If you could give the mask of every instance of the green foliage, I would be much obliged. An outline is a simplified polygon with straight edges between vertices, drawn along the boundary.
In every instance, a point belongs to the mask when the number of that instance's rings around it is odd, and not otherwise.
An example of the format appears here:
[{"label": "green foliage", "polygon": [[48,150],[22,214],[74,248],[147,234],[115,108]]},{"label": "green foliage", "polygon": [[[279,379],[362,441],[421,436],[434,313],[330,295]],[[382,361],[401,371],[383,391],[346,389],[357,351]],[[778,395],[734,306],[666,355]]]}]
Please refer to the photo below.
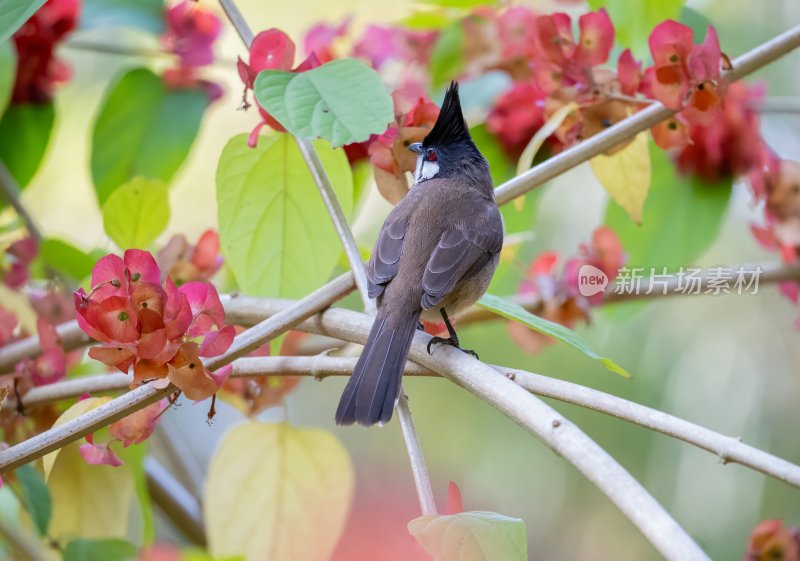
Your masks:
[{"label": "green foliage", "polygon": [[147,475],[145,468],[145,459],[148,452],[149,442],[129,446],[118,450],[118,455],[132,475],[135,496],[138,500],[138,506],[142,516],[141,525],[141,545],[149,545],[153,543],[156,533],[154,512],[150,492],[148,488]]},{"label": "green foliage", "polygon": [[56,238],[47,238],[42,241],[39,250],[39,256],[45,265],[74,280],[81,281],[89,276],[96,261],[96,257],[74,246],[63,240]]},{"label": "green foliage", "polygon": [[126,541],[119,539],[98,539],[94,540],[86,539],[75,539],[68,542],[63,554],[63,561],[127,561],[136,559],[137,553],[136,547],[132,544]]},{"label": "green foliage", "polygon": [[470,128],[470,133],[476,145],[487,160],[490,166],[490,171],[494,186],[497,187],[514,176],[515,173],[514,164],[505,153],[500,145],[491,133],[487,129],[485,124],[481,124]]},{"label": "green foliage", "polygon": [[472,8],[477,6],[494,5],[498,3],[497,0],[421,0],[421,3],[433,5],[441,7],[452,8],[464,8],[462,9]]},{"label": "green foliage", "polygon": [[708,185],[693,177],[689,178],[681,176],[667,154],[659,149],[651,141],[652,183],[644,207],[641,226],[634,223],[623,209],[611,201],[606,212],[605,223],[617,233],[629,258],[627,267],[662,267],[674,268],[691,265],[714,241],[719,231],[731,193],[732,180],[728,178],[714,185]]},{"label": "green foliage", "polygon": [[102,210],[104,227],[107,234],[121,249],[134,248],[146,248],[163,232],[169,222],[169,205],[167,187],[162,181],[137,177],[116,189],[109,197],[103,206]]},{"label": "green foliage", "polygon": [[16,63],[17,61],[16,52],[10,41],[0,41],[0,115],[2,115],[8,105],[12,93],[16,75]]},{"label": "green foliage", "polygon": [[[288,134],[261,137],[257,148],[248,148],[246,135],[234,136],[222,151],[216,175],[218,215],[222,252],[244,292],[253,295],[296,298],[304,295],[323,284],[329,278],[341,251],[340,243],[314,181],[295,142]],[[314,142],[319,156],[329,176],[338,199],[346,215],[350,214],[353,202],[353,183],[350,169],[343,150],[334,150],[324,142]]]},{"label": "green foliage", "polygon": [[45,3],[45,0],[0,0],[0,42],[5,41],[7,39]]},{"label": "green foliage", "polygon": [[408,525],[409,531],[432,557],[436,561],[527,561],[527,540],[525,523],[520,519],[506,516],[491,512],[472,511],[448,515],[425,515],[412,520]]},{"label": "green foliage", "polygon": [[39,105],[29,104],[8,106],[0,121],[0,159],[6,166],[21,188],[25,188],[38,170],[43,159],[49,142],[55,118],[55,111],[52,103]]},{"label": "green foliage", "polygon": [[713,25],[710,19],[698,11],[687,6],[684,6],[681,11],[679,21],[692,29],[696,40],[705,37],[708,27]]},{"label": "green foliage", "polygon": [[668,19],[677,20],[686,0],[588,0],[589,6],[593,11],[602,7],[606,8],[615,28],[617,42],[624,47],[630,48],[637,57],[643,57],[649,52],[648,41],[649,34],[656,25]]},{"label": "green foliage", "polygon": [[429,65],[431,85],[435,88],[443,86],[459,73],[464,63],[462,51],[465,40],[465,34],[461,21],[456,21],[442,29],[442,30],[434,46]]},{"label": "green foliage", "polygon": [[83,0],[79,25],[80,29],[88,29],[106,27],[126,27],[135,28],[159,36],[164,30],[164,0]]},{"label": "green foliage", "polygon": [[577,333],[565,326],[550,321],[530,313],[519,305],[507,300],[487,293],[479,300],[478,305],[506,318],[520,323],[534,330],[571,346],[593,359],[600,361],[607,369],[629,379],[630,374],[610,358],[603,357],[596,353]]},{"label": "green foliage", "polygon": [[187,157],[195,139],[205,110],[209,102],[207,94],[199,89],[174,91],[168,90],[161,79],[148,69],[139,68],[128,72],[110,88],[100,108],[93,131],[91,149],[91,173],[101,207],[114,190],[136,176],[161,180],[168,185]]},{"label": "green foliage", "polygon": [[21,498],[40,536],[46,536],[49,524],[52,514],[52,500],[49,490],[45,484],[44,479],[36,469],[30,465],[24,465],[16,470],[16,475],[21,487]]},{"label": "green foliage", "polygon": [[424,11],[416,12],[402,19],[398,23],[404,27],[412,29],[429,30],[438,30],[443,28],[452,22],[452,18],[444,11],[430,10],[432,11]]},{"label": "green foliage", "polygon": [[367,140],[371,134],[381,134],[393,118],[393,103],[379,74],[364,63],[354,59],[347,58],[336,60],[307,72],[297,73],[269,70],[261,71],[255,81],[255,95],[262,107],[266,110],[289,131],[298,136],[306,138],[324,138],[336,146]]}]

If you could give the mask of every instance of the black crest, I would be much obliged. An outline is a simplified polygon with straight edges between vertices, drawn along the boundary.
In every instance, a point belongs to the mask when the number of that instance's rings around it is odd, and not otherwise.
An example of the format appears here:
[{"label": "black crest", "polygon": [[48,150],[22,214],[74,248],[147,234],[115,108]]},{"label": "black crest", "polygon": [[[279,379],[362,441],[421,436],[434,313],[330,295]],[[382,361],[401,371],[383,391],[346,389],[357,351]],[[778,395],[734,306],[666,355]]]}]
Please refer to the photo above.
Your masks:
[{"label": "black crest", "polygon": [[438,118],[430,133],[423,139],[423,147],[440,146],[472,141],[462,112],[459,94],[459,84],[453,80],[447,90],[444,99]]}]

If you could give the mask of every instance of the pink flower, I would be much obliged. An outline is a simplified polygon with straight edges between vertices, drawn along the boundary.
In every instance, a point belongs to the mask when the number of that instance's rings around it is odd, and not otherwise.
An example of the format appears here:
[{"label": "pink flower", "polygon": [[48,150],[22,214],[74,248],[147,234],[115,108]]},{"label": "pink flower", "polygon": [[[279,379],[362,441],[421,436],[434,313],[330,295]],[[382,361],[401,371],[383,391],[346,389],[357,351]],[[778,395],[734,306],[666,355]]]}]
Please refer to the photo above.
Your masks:
[{"label": "pink flower", "polygon": [[114,467],[118,467],[124,464],[122,461],[110,448],[110,443],[98,444],[94,444],[93,434],[88,434],[86,438],[87,443],[80,446],[79,451],[81,455],[88,464],[93,465],[108,465]]},{"label": "pink flower", "polygon": [[[240,78],[245,86],[244,100],[245,108],[249,106],[246,101],[247,91],[253,89],[255,80],[259,72],[269,69],[295,72],[296,73],[307,71],[322,65],[313,51],[297,68],[291,69],[295,53],[295,44],[284,32],[273,28],[258,33],[251,44],[248,63],[239,58],[237,64],[237,68]],[[285,132],[285,128],[260,106],[256,99],[261,121],[251,132],[248,139],[248,144],[251,148],[256,146],[261,129],[265,124],[280,132]]]},{"label": "pink flower", "polygon": [[125,447],[134,444],[138,444],[146,440],[154,432],[157,421],[168,406],[168,399],[163,399],[111,424],[110,429],[110,433],[112,437],[122,442]]},{"label": "pink flower", "polygon": [[195,245],[190,245],[184,235],[178,234],[173,236],[157,255],[158,264],[161,269],[169,271],[168,275],[179,285],[193,281],[208,281],[219,269],[223,262],[223,258],[220,254],[220,241],[218,233],[212,229],[208,229],[200,237]]},{"label": "pink flower", "polygon": [[11,288],[17,290],[27,283],[30,277],[29,270],[30,265],[38,254],[39,244],[33,237],[26,237],[13,242],[6,250],[6,257],[11,266],[3,273],[3,282]]},{"label": "pink flower", "polygon": [[367,60],[374,68],[379,69],[388,61],[392,60],[412,64],[425,64],[429,59],[438,34],[432,31],[420,31],[388,26],[369,24],[353,48],[353,56]]},{"label": "pink flower", "polygon": [[486,124],[487,128],[500,142],[506,152],[513,158],[518,158],[532,137],[544,123],[544,102],[546,95],[534,81],[515,83],[510,90],[501,95],[496,101],[487,118]]},{"label": "pink flower", "polygon": [[322,64],[329,62],[335,58],[332,46],[335,41],[347,34],[352,18],[347,16],[340,24],[336,25],[325,23],[317,23],[308,29],[303,39],[303,47],[306,55],[311,55],[313,52]]},{"label": "pink flower", "polygon": [[[157,378],[168,378],[194,400],[210,397],[224,380],[211,387],[206,380],[215,380],[197,356],[212,357],[224,353],[232,343],[235,333],[232,326],[224,326],[224,311],[215,288],[206,282],[189,282],[178,288],[169,277],[161,284],[161,272],[151,254],[140,250],[127,250],[123,260],[112,254],[99,260],[92,273],[92,291],[87,294],[82,288],[74,293],[79,325],[89,336],[107,345],[90,349],[89,356],[126,373],[133,367],[135,383]],[[228,370],[216,374],[219,379],[227,376]]]},{"label": "pink flower", "polygon": [[0,347],[10,342],[16,338],[17,329],[19,324],[19,321],[15,314],[0,306]]},{"label": "pink flower", "polygon": [[650,86],[653,96],[669,108],[676,110],[682,109],[690,122],[709,123],[720,103],[719,84],[722,59],[719,42],[714,28],[709,27],[704,42],[700,45],[693,45],[693,31],[687,26],[672,20],[667,20],[656,27],[650,35],[649,44],[654,63]]},{"label": "pink flower", "polygon": [[[606,226],[601,226],[594,231],[591,245],[581,244],[579,248],[579,256],[569,259],[564,265],[564,280],[568,293],[576,298],[583,298],[579,289],[579,277],[581,268],[587,264],[600,270],[607,276],[609,283],[614,281],[618,275],[619,269],[625,264],[627,257],[624,252],[621,241],[612,229]],[[597,305],[601,303],[605,295],[601,292],[584,298],[592,305]]]},{"label": "pink flower", "polygon": [[536,40],[536,16],[528,6],[516,6],[512,5],[497,18],[497,25],[501,48],[501,54],[504,59],[519,58],[529,60],[537,55]]},{"label": "pink flower", "polygon": [[42,353],[35,359],[26,358],[19,362],[15,368],[16,377],[30,379],[35,387],[55,383],[65,378],[67,363],[67,357],[54,326],[42,318],[37,318],[37,329],[39,336],[39,342]]}]

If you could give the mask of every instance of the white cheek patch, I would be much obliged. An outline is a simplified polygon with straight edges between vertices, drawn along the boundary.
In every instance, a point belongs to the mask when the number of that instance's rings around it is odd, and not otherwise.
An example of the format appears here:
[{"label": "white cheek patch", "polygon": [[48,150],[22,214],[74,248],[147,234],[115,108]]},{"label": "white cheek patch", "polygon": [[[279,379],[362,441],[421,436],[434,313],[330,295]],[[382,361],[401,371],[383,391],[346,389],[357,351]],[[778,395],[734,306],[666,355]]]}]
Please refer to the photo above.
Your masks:
[{"label": "white cheek patch", "polygon": [[419,157],[417,164],[417,168],[415,176],[416,183],[433,178],[438,174],[440,168],[438,162],[434,162],[426,161]]}]

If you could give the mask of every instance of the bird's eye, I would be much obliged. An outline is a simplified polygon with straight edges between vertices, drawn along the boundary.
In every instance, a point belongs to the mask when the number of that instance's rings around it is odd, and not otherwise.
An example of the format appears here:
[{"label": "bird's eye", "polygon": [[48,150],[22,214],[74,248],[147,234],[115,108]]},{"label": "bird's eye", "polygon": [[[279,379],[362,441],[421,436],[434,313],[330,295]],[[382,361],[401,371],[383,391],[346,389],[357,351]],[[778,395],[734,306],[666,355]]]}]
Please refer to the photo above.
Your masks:
[{"label": "bird's eye", "polygon": [[438,161],[437,160],[437,155],[435,151],[431,150],[427,155],[426,157],[427,161],[432,162]]}]

